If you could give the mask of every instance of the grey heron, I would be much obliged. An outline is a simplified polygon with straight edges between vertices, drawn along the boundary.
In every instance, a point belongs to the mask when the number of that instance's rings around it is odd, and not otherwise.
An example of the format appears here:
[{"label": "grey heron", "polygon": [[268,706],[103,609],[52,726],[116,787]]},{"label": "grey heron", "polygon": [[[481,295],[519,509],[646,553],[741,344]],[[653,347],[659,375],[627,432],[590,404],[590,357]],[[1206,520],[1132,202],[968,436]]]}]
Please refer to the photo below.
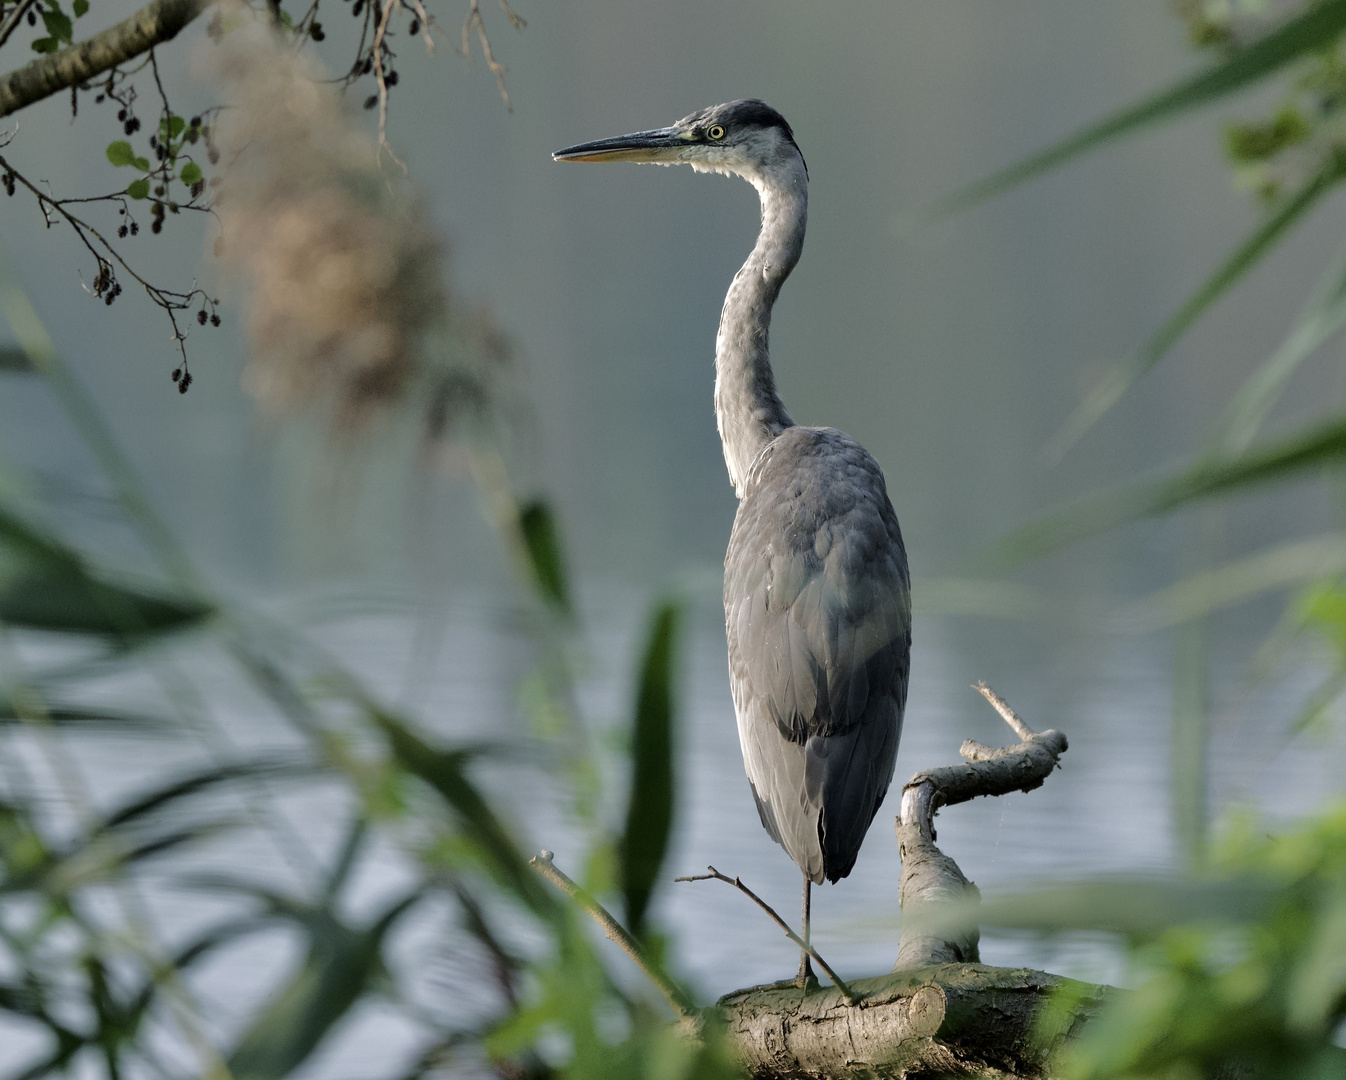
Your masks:
[{"label": "grey heron", "polygon": [[[767,347],[772,307],[801,253],[806,228],[808,171],[789,125],[779,113],[759,100],[739,100],[699,111],[668,127],[570,146],[553,154],[557,161],[689,164],[694,170],[740,176],[757,188],[761,204],[761,228],[756,244],[727,291],[716,340],[714,406],[728,474],[740,500],[725,560],[724,601],[731,682],[743,759],[762,824],[803,873],[803,941],[809,941],[810,885],[847,877],[892,779],[908,687],[911,615],[908,564],[899,527],[878,463],[857,442],[836,429],[795,425],[778,396]],[[803,984],[812,974],[806,951],[797,978]]]}]

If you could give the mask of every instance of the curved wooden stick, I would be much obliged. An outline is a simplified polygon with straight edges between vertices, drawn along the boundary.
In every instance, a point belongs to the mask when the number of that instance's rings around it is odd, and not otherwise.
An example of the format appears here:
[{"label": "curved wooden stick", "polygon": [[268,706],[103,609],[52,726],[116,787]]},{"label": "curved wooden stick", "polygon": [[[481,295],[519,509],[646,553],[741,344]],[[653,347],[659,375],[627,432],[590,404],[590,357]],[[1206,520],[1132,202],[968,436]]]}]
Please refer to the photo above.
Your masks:
[{"label": "curved wooden stick", "polygon": [[644,952],[639,944],[595,898],[555,866],[553,852],[544,850],[529,860],[529,866],[579,905],[604,931],[607,937],[619,946],[660,991],[680,1018],[692,1018],[699,1012],[682,991]]},{"label": "curved wooden stick", "polygon": [[712,866],[708,866],[708,874],[677,877],[675,881],[719,880],[734,886],[758,904],[767,915],[774,920],[792,942],[808,953],[817,962],[824,972],[846,999],[849,1004],[858,1004],[861,999],[833,970],[811,944],[805,943],[778,914],[775,910],[759,897],[736,876],[731,878],[721,873]]}]

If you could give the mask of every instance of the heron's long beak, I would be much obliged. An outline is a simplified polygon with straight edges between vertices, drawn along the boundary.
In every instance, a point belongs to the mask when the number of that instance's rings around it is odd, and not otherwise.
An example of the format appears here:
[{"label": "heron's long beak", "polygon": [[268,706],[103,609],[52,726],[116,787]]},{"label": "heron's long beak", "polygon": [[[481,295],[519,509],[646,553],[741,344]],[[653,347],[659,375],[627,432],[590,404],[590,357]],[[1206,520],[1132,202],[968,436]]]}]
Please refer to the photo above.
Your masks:
[{"label": "heron's long beak", "polygon": [[674,127],[668,127],[583,143],[554,152],[553,158],[557,161],[600,162],[625,161],[647,163],[673,163],[681,160],[680,155],[694,140],[694,133]]}]

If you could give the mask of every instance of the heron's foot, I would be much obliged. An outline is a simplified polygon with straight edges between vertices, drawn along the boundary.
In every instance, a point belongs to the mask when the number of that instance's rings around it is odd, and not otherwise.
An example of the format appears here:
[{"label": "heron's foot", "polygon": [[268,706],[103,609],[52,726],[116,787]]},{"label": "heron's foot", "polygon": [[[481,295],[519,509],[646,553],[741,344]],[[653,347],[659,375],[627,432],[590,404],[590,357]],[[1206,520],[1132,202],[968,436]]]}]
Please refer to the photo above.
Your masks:
[{"label": "heron's foot", "polygon": [[810,957],[807,953],[802,953],[800,966],[794,981],[795,985],[806,990],[813,986],[818,985],[818,981],[812,969]]},{"label": "heron's foot", "polygon": [[[797,976],[749,988],[741,993],[775,990],[784,990],[805,988],[810,989],[817,984],[817,980],[810,977],[811,981],[807,987],[803,987]],[[722,1000],[736,995],[726,995]]]}]

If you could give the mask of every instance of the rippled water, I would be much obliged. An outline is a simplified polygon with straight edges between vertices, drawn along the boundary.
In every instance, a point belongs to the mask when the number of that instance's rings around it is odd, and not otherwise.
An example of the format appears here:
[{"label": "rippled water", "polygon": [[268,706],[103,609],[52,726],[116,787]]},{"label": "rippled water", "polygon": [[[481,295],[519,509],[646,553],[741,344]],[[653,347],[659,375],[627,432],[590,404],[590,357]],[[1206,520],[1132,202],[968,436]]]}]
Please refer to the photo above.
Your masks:
[{"label": "rippled water", "polygon": [[[938,819],[940,845],[986,893],[1081,876],[1171,869],[1175,859],[1168,812],[1169,652],[1164,641],[1094,635],[996,685],[1034,727],[1065,730],[1072,744],[1059,771],[1038,791],[949,808]],[[530,670],[532,650],[516,616],[483,598],[467,596],[452,602],[445,623],[432,629],[406,616],[363,617],[325,625],[315,634],[385,698],[399,702],[442,739],[520,733],[519,681]],[[693,605],[684,652],[677,825],[667,876],[700,872],[708,864],[740,876],[792,922],[798,918],[799,871],[762,830],[742,771],[715,597],[700,594]],[[1269,693],[1241,693],[1215,718],[1211,787],[1216,801],[1255,800],[1278,816],[1309,810],[1346,775],[1346,741],[1328,736],[1288,740],[1270,710]],[[793,974],[798,955],[776,928],[744,898],[718,882],[666,884],[656,903],[657,917],[671,933],[676,967],[702,999]],[[1013,736],[968,685],[983,674],[957,620],[932,616],[918,620],[911,689],[897,781],[920,769],[954,762],[962,738],[1007,744]],[[288,889],[312,888],[354,810],[334,788],[319,786],[275,800],[221,797],[215,810],[223,819],[258,812],[289,823],[285,829],[246,829],[213,845],[198,864]],[[852,876],[814,892],[814,943],[845,978],[888,971],[897,952],[898,860],[893,832],[894,791],[875,821]],[[583,619],[588,660],[579,699],[602,741],[625,725],[647,598],[613,588],[590,596]],[[216,1037],[238,1029],[263,993],[299,958],[295,939],[280,931],[259,936],[202,967],[190,980]],[[204,759],[194,741],[99,737],[79,744],[78,761],[100,803],[165,779]],[[582,837],[566,822],[559,797],[528,768],[494,766],[484,774],[497,801],[516,818],[533,848],[553,848],[560,865],[579,875],[585,852]],[[184,665],[237,751],[289,745],[294,739],[225,662],[192,656]],[[1105,936],[1050,938],[985,933],[981,955],[990,964],[1031,966],[1098,981],[1124,982],[1118,951]],[[370,1008],[325,1049],[311,1074],[339,1078],[381,1074],[416,1046],[417,1032],[390,1009]],[[392,948],[395,961],[435,994],[459,996],[473,974],[452,966],[453,920],[426,916],[404,930]],[[234,901],[186,888],[182,861],[148,887],[144,899],[163,937],[176,941],[236,907]],[[350,891],[351,911],[373,911],[405,881],[400,855],[385,846]],[[23,755],[58,804],[62,794],[38,746],[27,743]],[[152,682],[129,679],[102,687],[103,699],[144,700]],[[17,1029],[2,1042],[0,1064],[26,1060],[35,1042]],[[1051,648],[1051,636],[1008,622],[1003,633],[1021,636],[1018,652]],[[613,970],[629,974],[628,961],[613,950]],[[1064,686],[1052,670],[1063,664],[1070,673]]]}]

